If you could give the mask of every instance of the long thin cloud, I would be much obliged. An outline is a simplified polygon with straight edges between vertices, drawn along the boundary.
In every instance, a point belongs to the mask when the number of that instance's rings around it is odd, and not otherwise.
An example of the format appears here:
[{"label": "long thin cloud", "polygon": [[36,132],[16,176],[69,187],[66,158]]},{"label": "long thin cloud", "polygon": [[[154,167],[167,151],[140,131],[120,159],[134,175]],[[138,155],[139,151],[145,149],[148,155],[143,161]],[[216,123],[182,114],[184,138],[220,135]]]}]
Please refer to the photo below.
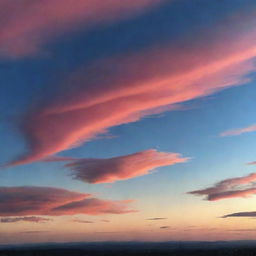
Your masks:
[{"label": "long thin cloud", "polygon": [[229,214],[222,216],[222,218],[237,217],[256,217],[256,211],[251,211],[253,212],[238,212],[230,214]]},{"label": "long thin cloud", "polygon": [[[39,106],[28,113],[23,122],[23,130],[28,142],[29,152],[9,164],[14,165],[23,164],[44,159],[59,152],[88,141],[105,132],[111,127],[137,121],[144,116],[154,113],[155,109],[166,111],[165,107],[208,95],[228,87],[240,85],[248,81],[246,75],[255,70],[253,59],[256,55],[255,41],[256,37],[256,31],[250,22],[252,17],[247,13],[246,15],[238,15],[227,19],[225,24],[211,28],[211,33],[204,31],[198,36],[193,35],[193,41],[186,40],[182,46],[169,44],[154,47],[135,54],[124,55],[102,60],[97,60],[89,66],[82,68],[73,74],[63,83],[63,87],[59,95],[53,98],[43,106]],[[248,21],[248,33],[239,33],[239,25]],[[237,31],[232,30],[237,24]]]},{"label": "long thin cloud", "polygon": [[160,217],[157,217],[153,218],[149,218],[145,220],[156,221],[169,219],[167,218]]},{"label": "long thin cloud", "polygon": [[256,161],[252,161],[252,162],[247,163],[247,165],[256,165]]},{"label": "long thin cloud", "polygon": [[165,0],[138,0],[134,1],[126,0],[76,0],[74,5],[74,0],[42,0],[38,1],[30,0],[22,0],[16,1],[0,0],[0,53],[3,56],[16,57],[14,58],[34,55],[41,51],[43,46],[48,42],[63,34],[73,32],[80,27],[84,29],[96,24],[103,24],[107,22],[111,22],[131,16],[145,10],[150,7],[160,3]]},{"label": "long thin cloud", "polygon": [[99,199],[94,197],[90,194],[80,193],[63,189],[48,187],[36,187],[29,186],[25,187],[0,187],[0,216],[6,217],[19,216],[19,217],[31,215],[54,216],[72,215],[81,214],[93,215],[112,214],[121,214],[133,212],[135,211],[129,208],[129,204],[132,200],[115,201]]},{"label": "long thin cloud", "polygon": [[227,179],[217,183],[216,185],[205,189],[188,192],[190,194],[202,196],[206,196],[206,200],[213,201],[230,198],[243,197],[247,197],[251,195],[256,194],[256,187],[254,183],[256,182],[256,173],[253,173],[246,176],[242,177]]},{"label": "long thin cloud", "polygon": [[231,130],[228,130],[221,133],[220,136],[235,136],[240,135],[246,133],[255,132],[256,130],[256,125],[252,125],[247,127]]},{"label": "long thin cloud", "polygon": [[86,224],[92,224],[95,222],[91,221],[78,219],[74,219],[73,222],[81,223]]},{"label": "long thin cloud", "polygon": [[2,218],[0,219],[0,223],[8,223],[25,222],[29,222],[42,223],[50,221],[52,221],[52,219],[43,217],[35,216],[28,216],[24,217],[10,217]]},{"label": "long thin cloud", "polygon": [[148,174],[152,170],[158,167],[164,166],[171,165],[178,163],[186,162],[189,158],[182,158],[179,154],[175,153],[168,153],[158,152],[155,150],[145,150],[147,151],[138,152],[133,154],[106,159],[80,159],[64,165],[72,170],[72,174],[74,178],[85,182],[94,184],[99,183],[110,183],[115,181],[128,179]]},{"label": "long thin cloud", "polygon": [[23,234],[27,234],[34,235],[44,233],[51,232],[47,230],[34,230],[36,231],[32,230],[34,231],[22,231],[18,233]]}]

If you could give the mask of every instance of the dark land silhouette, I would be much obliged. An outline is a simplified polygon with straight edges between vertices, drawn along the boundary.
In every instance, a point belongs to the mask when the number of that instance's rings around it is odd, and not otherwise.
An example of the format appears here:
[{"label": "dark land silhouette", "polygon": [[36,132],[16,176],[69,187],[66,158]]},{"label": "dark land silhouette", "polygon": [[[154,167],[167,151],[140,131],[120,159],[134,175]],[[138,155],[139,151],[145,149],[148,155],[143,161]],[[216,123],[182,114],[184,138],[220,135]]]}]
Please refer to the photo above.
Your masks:
[{"label": "dark land silhouette", "polygon": [[256,256],[256,241],[233,241],[229,242],[221,241],[217,242],[165,242],[161,243],[143,242],[105,242],[85,243],[47,244],[23,245],[14,246],[8,245],[4,246],[0,246],[0,256],[68,256],[141,256],[168,256],[166,255],[175,256],[242,256]]}]

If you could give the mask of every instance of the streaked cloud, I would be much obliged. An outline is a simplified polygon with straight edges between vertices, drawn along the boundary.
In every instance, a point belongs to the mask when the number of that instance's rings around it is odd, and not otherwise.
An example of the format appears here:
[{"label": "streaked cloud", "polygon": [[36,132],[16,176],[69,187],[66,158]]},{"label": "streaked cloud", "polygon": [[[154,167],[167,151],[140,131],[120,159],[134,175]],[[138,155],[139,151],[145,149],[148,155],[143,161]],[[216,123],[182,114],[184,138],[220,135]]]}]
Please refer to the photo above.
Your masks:
[{"label": "streaked cloud", "polygon": [[82,223],[87,224],[91,224],[95,222],[86,220],[79,219],[74,219],[73,222]]},{"label": "streaked cloud", "polygon": [[253,212],[238,212],[230,214],[225,215],[221,218],[237,217],[256,217],[256,210],[255,212],[251,211]]},{"label": "streaked cloud", "polygon": [[[138,52],[118,55],[104,59],[98,59],[66,77],[64,77],[61,89],[54,97],[48,97],[43,106],[34,107],[26,116],[23,121],[22,130],[27,140],[28,146],[28,153],[11,162],[10,165],[23,164],[41,160],[62,151],[89,141],[95,138],[100,134],[106,133],[110,127],[137,121],[143,117],[151,114],[164,112],[174,105],[197,98],[206,96],[229,87],[243,84],[249,81],[247,75],[256,69],[253,60],[256,55],[255,41],[256,37],[256,31],[254,21],[255,14],[253,10],[252,13],[239,13],[228,16],[223,24],[217,24],[210,29],[203,30],[179,43],[168,42],[148,47]],[[248,24],[246,33],[241,25]]]},{"label": "streaked cloud", "polygon": [[166,229],[170,228],[170,226],[161,226],[160,229]]},{"label": "streaked cloud", "polygon": [[243,197],[247,197],[251,195],[256,194],[256,188],[255,184],[256,178],[256,173],[253,173],[246,176],[242,177],[227,179],[217,183],[215,186],[200,190],[192,191],[187,193],[202,196],[206,196],[206,200],[213,201],[229,198]]},{"label": "streaked cloud", "polygon": [[25,217],[10,217],[2,218],[0,219],[0,223],[7,223],[24,222],[32,222],[39,223],[51,221],[53,220],[49,218],[40,217],[36,216],[27,216]]},{"label": "streaked cloud", "polygon": [[90,194],[80,193],[63,189],[48,187],[36,187],[29,186],[25,187],[0,187],[0,216],[21,216],[36,215],[57,216],[68,215],[85,214],[90,215],[113,214],[121,214],[133,212],[135,211],[129,208],[129,204],[132,200],[115,201],[99,199],[94,197]]},{"label": "streaked cloud", "polygon": [[256,125],[252,125],[247,127],[231,130],[228,130],[221,133],[220,136],[235,136],[240,135],[245,133],[254,132],[256,131]]},{"label": "streaked cloud", "polygon": [[235,229],[231,230],[227,230],[229,231],[238,232],[256,232],[256,229]]},{"label": "streaked cloud", "polygon": [[86,29],[92,25],[103,24],[126,18],[130,16],[135,15],[148,8],[164,1],[165,0],[138,0],[134,1],[126,0],[76,0],[75,3],[71,0],[42,0],[38,1],[24,0],[14,1],[0,0],[0,13],[1,17],[0,26],[0,55],[14,58],[34,55],[41,51],[44,45],[50,41],[62,35],[66,35],[80,29]]},{"label": "streaked cloud", "polygon": [[247,165],[256,165],[256,161],[251,162],[247,163]]},{"label": "streaked cloud", "polygon": [[169,218],[156,217],[154,218],[149,218],[145,220],[148,220],[152,221],[165,220]]},{"label": "streaked cloud", "polygon": [[109,223],[110,221],[111,220],[103,219],[102,218],[101,222]]},{"label": "streaked cloud", "polygon": [[64,165],[72,170],[72,174],[74,178],[85,182],[94,184],[99,183],[110,183],[115,181],[128,179],[148,174],[152,170],[158,167],[164,166],[171,165],[178,163],[186,162],[189,158],[182,158],[179,154],[175,153],[167,153],[159,152],[155,150],[151,149],[152,150],[147,150],[128,155],[116,157],[108,159],[80,159]]},{"label": "streaked cloud", "polygon": [[34,231],[35,230],[31,231],[23,231],[18,233],[25,234],[33,234],[31,235],[38,234],[50,232],[49,230],[40,230],[36,231],[38,230]]}]

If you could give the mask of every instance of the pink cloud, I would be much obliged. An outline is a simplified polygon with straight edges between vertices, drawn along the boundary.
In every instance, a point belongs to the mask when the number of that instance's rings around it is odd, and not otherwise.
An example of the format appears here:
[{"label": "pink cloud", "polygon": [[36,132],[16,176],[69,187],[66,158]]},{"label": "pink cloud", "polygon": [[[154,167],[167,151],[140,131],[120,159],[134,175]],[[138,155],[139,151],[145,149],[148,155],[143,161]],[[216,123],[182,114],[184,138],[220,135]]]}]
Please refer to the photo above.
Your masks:
[{"label": "pink cloud", "polygon": [[214,201],[223,199],[241,197],[247,197],[253,194],[256,194],[256,188],[254,184],[256,180],[256,173],[252,173],[244,177],[233,178],[224,180],[216,184],[215,186],[207,188],[206,189],[189,192],[190,194],[199,195],[206,195],[206,199],[210,201]]},{"label": "pink cloud", "polygon": [[27,216],[25,217],[10,217],[2,218],[0,219],[0,223],[7,223],[24,222],[32,222],[39,223],[43,222],[43,223],[48,221],[52,221],[52,219],[48,218],[41,217],[35,216]]},{"label": "pink cloud", "polygon": [[148,150],[128,155],[116,157],[108,159],[79,159],[70,163],[64,165],[72,170],[73,177],[82,181],[95,184],[98,183],[110,183],[115,181],[128,179],[148,174],[152,170],[158,167],[164,166],[171,165],[178,163],[186,162],[189,158],[182,158],[179,154],[175,153],[167,153],[159,152],[152,150]]},{"label": "pink cloud", "polygon": [[255,132],[256,130],[256,125],[252,125],[244,128],[242,128],[231,130],[225,131],[220,134],[220,136],[233,136],[240,135],[244,133]]},{"label": "pink cloud", "polygon": [[256,161],[251,162],[247,163],[247,165],[256,165]]},{"label": "pink cloud", "polygon": [[[146,49],[142,52],[121,56],[116,56],[108,59],[98,60],[87,67],[82,68],[65,79],[60,93],[47,104],[33,109],[27,115],[23,123],[23,131],[28,141],[29,153],[11,162],[11,165],[23,164],[41,160],[57,153],[93,139],[100,134],[105,133],[110,127],[137,121],[144,116],[157,112],[166,111],[166,107],[197,98],[206,96],[228,87],[240,85],[248,81],[246,75],[255,70],[253,59],[256,55],[255,41],[256,37],[256,31],[253,30],[247,33],[239,33],[239,24],[247,21],[247,16],[234,16],[226,20],[226,24],[212,28],[211,33],[204,31],[198,36],[193,35],[193,39],[183,45],[174,45],[168,44]],[[237,26],[237,30],[233,30]]]},{"label": "pink cloud", "polygon": [[156,221],[165,220],[169,218],[158,217],[154,217],[156,218],[149,218],[145,220]]},{"label": "pink cloud", "polygon": [[0,216],[22,216],[35,215],[58,216],[67,215],[86,214],[90,215],[113,214],[121,214],[133,212],[135,211],[129,208],[129,204],[131,200],[116,201],[106,200],[95,198],[90,194],[80,193],[58,188],[46,187],[0,187]]},{"label": "pink cloud", "polygon": [[44,44],[53,39],[65,33],[72,32],[78,28],[87,28],[93,25],[100,24],[126,18],[132,15],[135,15],[151,6],[158,4],[165,0],[138,0],[134,1],[126,0],[76,0],[75,5],[73,0],[42,0],[38,1],[28,0],[11,1],[7,0],[0,0],[0,13],[1,17],[0,26],[0,54],[11,57],[21,57],[38,53]]},{"label": "pink cloud", "polygon": [[135,212],[134,210],[128,209],[127,208],[127,204],[128,204],[134,201],[132,200],[112,201],[99,199],[95,198],[88,198],[83,200],[71,202],[67,204],[58,206],[59,207],[54,208],[51,210],[51,214],[56,215],[74,215],[80,213],[92,215],[111,214],[118,214]]}]

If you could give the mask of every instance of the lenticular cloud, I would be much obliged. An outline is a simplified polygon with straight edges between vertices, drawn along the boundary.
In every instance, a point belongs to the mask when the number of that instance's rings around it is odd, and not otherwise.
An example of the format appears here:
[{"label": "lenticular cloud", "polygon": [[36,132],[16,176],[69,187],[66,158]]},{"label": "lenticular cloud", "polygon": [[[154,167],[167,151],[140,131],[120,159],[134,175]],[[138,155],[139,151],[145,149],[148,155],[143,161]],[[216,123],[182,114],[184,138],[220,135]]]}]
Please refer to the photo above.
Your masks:
[{"label": "lenticular cloud", "polygon": [[228,130],[221,133],[220,136],[235,136],[240,135],[246,133],[255,132],[256,130],[256,125],[254,124],[252,125],[247,127],[235,129],[233,130]]},{"label": "lenticular cloud", "polygon": [[256,173],[252,173],[244,177],[233,178],[224,180],[216,184],[215,186],[200,190],[189,192],[190,194],[206,196],[206,200],[213,201],[230,198],[245,197],[247,197],[251,195],[256,194],[256,188],[255,184],[256,178]]},{"label": "lenticular cloud", "polygon": [[114,22],[120,19],[127,18],[145,10],[150,7],[165,1],[163,0],[138,0],[134,1],[126,0],[75,0],[75,4],[73,0],[42,0],[38,1],[22,0],[16,1],[0,0],[0,13],[1,17],[0,24],[0,56],[16,58],[24,57],[38,54],[46,43],[61,35],[74,32],[78,28],[86,29],[96,24],[100,24],[108,22]]},{"label": "lenticular cloud", "polygon": [[[0,187],[0,216],[23,216],[36,215],[57,216],[83,214],[91,215],[114,214],[121,214],[133,212],[135,211],[129,208],[129,203],[133,200],[127,200],[115,201],[99,199],[90,194],[80,193],[64,189],[49,187],[39,187],[27,186],[25,187]],[[22,220],[31,220],[31,217]]]},{"label": "lenticular cloud", "polygon": [[[240,13],[226,18],[225,22],[214,26],[209,30],[202,30],[197,36],[189,37],[181,44],[167,42],[161,45],[155,45],[142,50],[136,53],[123,54],[96,61],[80,69],[64,79],[62,88],[59,93],[41,105],[35,108],[26,115],[23,121],[22,130],[27,140],[28,146],[28,153],[12,161],[9,165],[15,165],[28,163],[41,160],[74,146],[91,140],[100,134],[105,133],[110,127],[137,121],[156,110],[165,111],[167,106],[173,105],[208,95],[228,87],[240,85],[248,81],[247,75],[256,69],[252,61],[256,55],[255,41],[256,37],[255,25],[251,23],[253,13]],[[247,24],[248,28],[245,33],[240,24]]]},{"label": "lenticular cloud", "polygon": [[2,218],[0,219],[0,223],[8,223],[25,222],[29,222],[40,223],[44,223],[50,221],[52,221],[52,219],[43,217],[35,216],[26,216],[24,217],[8,217]]},{"label": "lenticular cloud", "polygon": [[152,170],[158,167],[172,165],[178,163],[186,162],[189,158],[182,158],[179,154],[175,153],[168,153],[158,152],[155,150],[145,150],[147,151],[138,152],[133,154],[107,159],[79,159],[65,165],[69,167],[72,171],[74,178],[90,183],[108,183],[132,178],[148,174]]}]

